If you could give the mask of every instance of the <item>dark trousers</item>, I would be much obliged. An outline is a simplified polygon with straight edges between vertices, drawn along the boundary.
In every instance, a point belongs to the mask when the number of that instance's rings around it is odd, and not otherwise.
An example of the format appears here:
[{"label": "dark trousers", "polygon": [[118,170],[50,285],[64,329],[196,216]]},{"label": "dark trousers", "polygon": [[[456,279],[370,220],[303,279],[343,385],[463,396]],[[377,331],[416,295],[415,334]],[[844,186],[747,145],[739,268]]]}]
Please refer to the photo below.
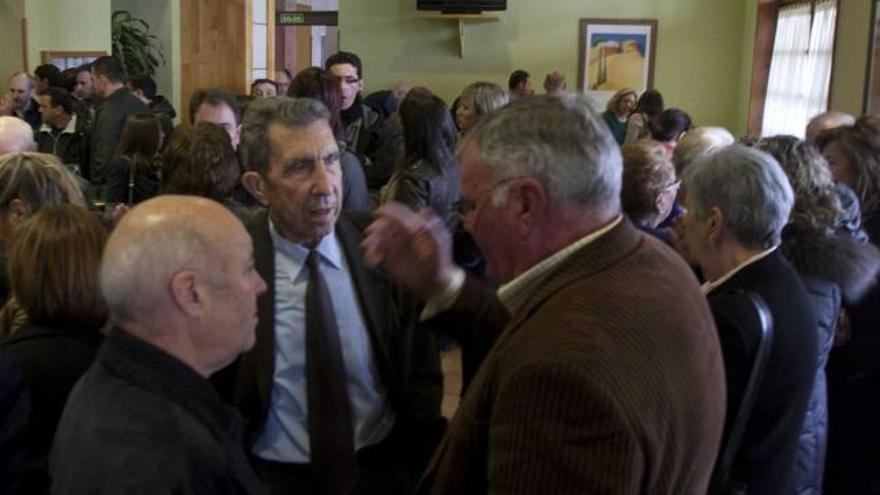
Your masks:
[{"label": "dark trousers", "polygon": [[[357,453],[357,481],[351,493],[355,495],[387,494],[411,495],[415,490],[415,486],[421,473],[419,468],[413,467],[412,456],[408,454],[405,439],[396,426],[382,442],[360,449]],[[275,495],[321,495],[313,488],[310,464],[286,463],[271,461],[252,456],[252,462],[255,470],[271,493]]]}]

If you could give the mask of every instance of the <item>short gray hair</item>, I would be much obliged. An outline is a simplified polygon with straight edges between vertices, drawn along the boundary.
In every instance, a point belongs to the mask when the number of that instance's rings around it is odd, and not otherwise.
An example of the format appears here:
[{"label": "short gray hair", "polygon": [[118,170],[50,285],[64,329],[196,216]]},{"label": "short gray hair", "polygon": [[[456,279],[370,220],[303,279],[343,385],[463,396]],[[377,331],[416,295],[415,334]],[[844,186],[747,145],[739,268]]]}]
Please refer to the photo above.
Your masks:
[{"label": "short gray hair", "polygon": [[281,96],[254,100],[248,106],[243,118],[239,151],[242,162],[247,170],[266,175],[273,152],[267,130],[272,123],[288,127],[303,127],[308,126],[320,120],[329,122],[330,113],[322,103],[310,98],[293,98]]},{"label": "short gray hair", "polygon": [[676,145],[672,158],[677,173],[680,177],[688,165],[696,159],[703,155],[708,154],[735,143],[735,137],[726,129],[722,127],[698,127],[687,132]]},{"label": "short gray hair", "polygon": [[619,147],[599,114],[592,110],[584,94],[573,93],[560,96],[542,95],[518,100],[491,114],[477,125],[463,143],[475,142],[484,161],[493,168],[496,179],[524,176],[534,177],[543,185],[551,202],[557,205],[574,204],[619,210],[622,175],[622,160]]},{"label": "short gray hair", "polygon": [[746,247],[756,249],[767,249],[779,244],[782,229],[787,224],[794,201],[794,194],[788,179],[780,164],[769,154],[741,145],[733,145],[715,153],[699,158],[686,169],[684,178],[692,208],[697,217],[705,217],[714,206],[723,211],[726,227],[731,229],[737,241]]},{"label": "short gray hair", "polygon": [[480,117],[502,107],[508,103],[509,99],[509,94],[497,84],[490,82],[479,81],[471,84],[464,88],[459,100],[459,105],[464,105],[474,110],[476,116]]},{"label": "short gray hair", "polygon": [[[215,253],[217,240],[211,238],[200,228],[193,212],[181,211],[173,217],[165,216],[151,223],[149,227],[127,232],[122,240],[111,234],[100,265],[99,280],[101,291],[110,313],[111,319],[116,323],[134,322],[141,321],[162,307],[169,281],[174,274],[187,267],[197,267]],[[121,246],[113,245],[122,242]]]}]

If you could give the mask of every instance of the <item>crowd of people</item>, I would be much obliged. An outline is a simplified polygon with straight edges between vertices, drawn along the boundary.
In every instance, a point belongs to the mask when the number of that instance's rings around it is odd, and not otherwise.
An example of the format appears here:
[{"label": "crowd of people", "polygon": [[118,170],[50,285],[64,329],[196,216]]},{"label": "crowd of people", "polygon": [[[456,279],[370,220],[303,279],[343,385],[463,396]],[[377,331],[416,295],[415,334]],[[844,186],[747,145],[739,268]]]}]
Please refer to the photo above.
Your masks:
[{"label": "crowd of people", "polygon": [[[799,495],[880,493],[880,248],[880,118],[828,112],[804,123],[806,140],[793,136],[735,137],[723,127],[697,126],[685,110],[666,107],[660,91],[620,89],[601,113],[585,95],[569,91],[559,70],[546,75],[543,94],[535,94],[528,71],[514,70],[506,88],[483,80],[467,85],[451,106],[427,87],[398,86],[364,96],[364,67],[357,54],[339,51],[319,66],[254,81],[248,96],[208,87],[190,95],[186,123],[173,127],[177,113],[149,76],[129,76],[113,55],[64,72],[49,64],[9,77],[9,95],[0,101],[0,387],[0,492],[14,494],[149,493],[398,494],[529,493],[760,494]],[[451,343],[461,348],[462,401],[451,419],[440,415],[444,382],[440,352]]]}]

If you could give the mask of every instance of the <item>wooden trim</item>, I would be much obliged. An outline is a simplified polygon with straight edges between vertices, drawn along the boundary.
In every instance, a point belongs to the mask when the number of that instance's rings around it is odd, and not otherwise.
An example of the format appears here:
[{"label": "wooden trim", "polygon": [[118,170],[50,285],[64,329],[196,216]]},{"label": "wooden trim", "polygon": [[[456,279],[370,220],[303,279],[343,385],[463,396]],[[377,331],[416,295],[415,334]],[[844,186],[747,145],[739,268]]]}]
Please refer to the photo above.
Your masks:
[{"label": "wooden trim", "polygon": [[578,68],[578,90],[582,91],[586,91],[586,81],[584,81],[585,63],[589,56],[589,50],[586,46],[586,36],[587,26],[591,24],[634,25],[641,25],[650,26],[651,30],[650,42],[650,56],[648,62],[648,77],[646,90],[653,89],[654,73],[657,54],[656,46],[659,35],[658,26],[658,21],[655,19],[614,19],[592,18],[582,18],[579,22],[579,27]]},{"label": "wooden trim", "polygon": [[266,77],[271,80],[275,78],[274,74],[276,69],[275,64],[275,33],[276,23],[272,21],[276,19],[275,12],[275,0],[263,0],[267,2],[267,72]]},{"label": "wooden trim", "polygon": [[27,31],[27,19],[22,16],[21,23],[22,52],[23,69],[21,69],[25,72],[29,72],[28,61],[28,54]]},{"label": "wooden trim", "polygon": [[753,54],[752,75],[750,89],[750,97],[747,130],[748,135],[760,135],[762,128],[763,116],[772,57],[778,14],[778,5],[768,2],[758,5],[755,38],[755,43]]},{"label": "wooden trim", "polygon": [[876,19],[879,0],[872,0],[871,19],[870,18],[871,27],[869,31],[869,37],[867,49],[867,57],[865,81],[862,106],[864,114],[868,114],[870,110],[871,87],[874,64],[874,51],[876,31],[877,24]]},{"label": "wooden trim", "polygon": [[838,37],[841,11],[840,4],[840,0],[835,0],[835,22],[833,40],[833,48],[831,52],[831,68],[829,78],[828,92],[826,96],[825,105],[826,111],[830,110],[831,104],[831,95],[833,95],[835,70],[835,52],[838,46]]},{"label": "wooden trim", "polygon": [[253,79],[253,50],[252,46],[254,41],[253,28],[253,2],[258,0],[245,0],[245,17],[244,15],[246,48],[245,53],[245,83],[244,94],[250,94],[250,89]]}]

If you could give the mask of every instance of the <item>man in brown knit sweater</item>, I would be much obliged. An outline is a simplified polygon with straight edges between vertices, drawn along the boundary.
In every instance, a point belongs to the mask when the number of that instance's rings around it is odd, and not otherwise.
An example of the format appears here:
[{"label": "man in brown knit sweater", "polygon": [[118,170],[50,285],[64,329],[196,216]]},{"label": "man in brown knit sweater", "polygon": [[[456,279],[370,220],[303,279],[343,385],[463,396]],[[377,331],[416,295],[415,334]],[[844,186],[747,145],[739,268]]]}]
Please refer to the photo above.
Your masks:
[{"label": "man in brown knit sweater", "polygon": [[460,207],[464,225],[485,254],[491,276],[502,285],[497,292],[452,264],[449,237],[440,220],[429,214],[414,215],[399,205],[385,205],[363,244],[368,263],[383,263],[393,276],[429,300],[422,317],[462,342],[465,368],[476,370],[448,431],[421,482],[421,494],[510,493],[705,494],[719,444],[725,412],[725,388],[720,348],[711,315],[692,272],[671,249],[636,230],[620,211],[621,158],[618,147],[599,116],[590,110],[582,94],[558,97],[540,96],[518,101],[490,115],[467,135],[460,151],[462,185]]}]

